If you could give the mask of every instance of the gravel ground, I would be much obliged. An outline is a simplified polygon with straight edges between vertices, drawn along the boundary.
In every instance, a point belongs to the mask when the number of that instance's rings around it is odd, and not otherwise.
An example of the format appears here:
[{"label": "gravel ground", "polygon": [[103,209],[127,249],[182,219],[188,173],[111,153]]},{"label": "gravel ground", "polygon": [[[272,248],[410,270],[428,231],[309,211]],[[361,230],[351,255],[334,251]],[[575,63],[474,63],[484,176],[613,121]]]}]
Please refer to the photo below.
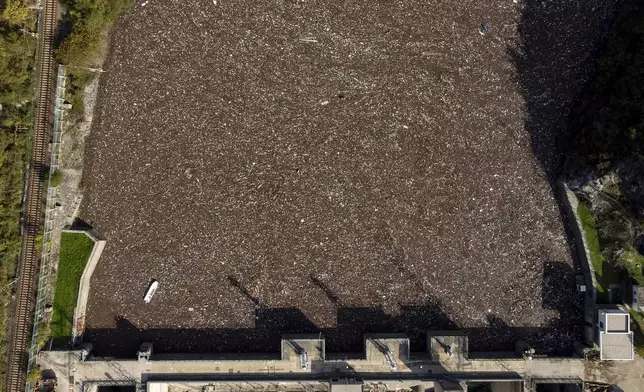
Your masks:
[{"label": "gravel ground", "polygon": [[[574,269],[561,218],[548,179],[566,117],[590,70],[593,49],[607,24],[613,3],[599,0],[551,2],[448,0],[351,1],[285,0],[259,1],[204,0],[166,1],[141,1],[117,24],[101,84],[95,121],[89,144],[82,216],[107,236],[108,245],[93,277],[87,319],[88,337],[103,355],[132,355],[141,340],[153,339],[159,351],[278,351],[279,332],[324,330],[329,351],[360,350],[364,331],[406,331],[420,350],[424,329],[470,328],[472,350],[512,349],[515,337],[527,337],[542,351],[560,351],[580,336],[580,303],[574,291]],[[533,39],[553,43],[535,71],[512,55]],[[161,282],[152,304],[144,305],[143,296],[151,279]],[[560,88],[543,92],[553,75],[564,78]],[[556,126],[539,126],[541,116]]]}]

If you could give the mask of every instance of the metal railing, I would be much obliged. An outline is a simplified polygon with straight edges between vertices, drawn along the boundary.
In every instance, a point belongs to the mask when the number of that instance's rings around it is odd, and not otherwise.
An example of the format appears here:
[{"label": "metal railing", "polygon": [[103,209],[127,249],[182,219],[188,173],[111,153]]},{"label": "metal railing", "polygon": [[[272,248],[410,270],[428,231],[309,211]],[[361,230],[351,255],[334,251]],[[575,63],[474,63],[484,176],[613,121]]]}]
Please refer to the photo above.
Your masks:
[{"label": "metal railing", "polygon": [[47,305],[53,297],[52,286],[53,269],[51,264],[53,245],[52,234],[53,230],[58,189],[52,185],[52,176],[59,169],[60,147],[63,120],[64,116],[63,110],[66,82],[65,70],[63,66],[59,64],[55,97],[54,120],[52,134],[50,166],[45,213],[42,249],[38,283],[37,296],[34,315],[31,344],[29,349],[28,370],[34,369],[39,348],[39,328],[44,319],[44,315]]}]

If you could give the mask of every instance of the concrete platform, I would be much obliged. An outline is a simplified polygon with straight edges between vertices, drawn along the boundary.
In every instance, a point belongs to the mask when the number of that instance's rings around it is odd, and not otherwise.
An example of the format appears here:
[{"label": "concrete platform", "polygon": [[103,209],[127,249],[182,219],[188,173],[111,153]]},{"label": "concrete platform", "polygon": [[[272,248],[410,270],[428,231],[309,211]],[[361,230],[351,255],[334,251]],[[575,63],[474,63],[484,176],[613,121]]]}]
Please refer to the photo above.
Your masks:
[{"label": "concrete platform", "polygon": [[[212,392],[226,388],[240,390],[271,390],[277,384],[292,382],[306,387],[301,391],[310,392],[327,392],[315,386],[317,382],[328,382],[334,379],[349,379],[362,380],[365,384],[364,391],[379,392],[400,389],[412,389],[418,387],[421,392],[434,386],[428,384],[441,379],[476,380],[511,382],[526,377],[584,377],[584,362],[578,359],[536,360],[503,360],[469,361],[466,355],[458,354],[463,345],[462,337],[445,335],[432,336],[436,345],[451,344],[456,354],[447,360],[437,347],[439,361],[416,360],[409,352],[408,342],[404,335],[367,335],[365,339],[365,354],[362,359],[330,360],[324,359],[323,340],[309,336],[288,336],[283,343],[282,359],[210,359],[160,360],[153,355],[151,360],[125,360],[97,359],[81,360],[81,351],[44,351],[39,354],[38,363],[43,371],[55,375],[58,381],[57,390],[67,392],[91,392],[96,385],[112,385],[121,383],[136,385],[141,391],[149,381],[168,383],[168,392],[175,392],[191,390],[182,386],[197,383],[202,386],[219,383]],[[310,352],[311,366],[305,370],[301,369],[300,358],[293,347],[294,343]],[[383,353],[383,346],[390,351],[396,363],[396,371],[392,370]],[[255,385],[249,389],[234,387],[239,383]],[[297,390],[281,386],[274,391]],[[157,385],[162,390],[150,392],[167,392]]]},{"label": "concrete platform", "polygon": [[[398,371],[398,368],[405,368],[408,361],[409,363],[409,340],[405,334],[369,334],[365,336],[365,345],[366,361],[371,364],[379,366],[386,366],[390,367],[391,371]],[[391,369],[393,364],[390,364],[386,356],[390,356],[391,360],[395,363],[395,369]]]},{"label": "concrete platform", "polygon": [[433,361],[436,361],[448,369],[460,369],[463,364],[468,360],[468,339],[467,335],[453,331],[447,332],[428,332],[428,341],[430,356]]},{"label": "concrete platform", "polygon": [[[300,368],[299,371],[307,371],[311,366],[325,360],[325,341],[321,334],[295,334],[291,335],[283,335],[281,345],[281,360],[291,363],[295,362],[300,364]],[[301,351],[306,352],[307,369],[303,369]]]},{"label": "concrete platform", "polygon": [[[617,384],[625,391],[639,390],[644,369],[644,360],[639,357],[618,367],[589,362],[576,358],[536,358],[532,360],[495,358],[483,360],[463,358],[456,363],[418,359],[422,353],[409,353],[409,360],[404,359],[405,355],[398,352],[399,369],[394,373],[381,357],[374,352],[367,361],[366,352],[361,359],[329,360],[312,361],[312,367],[307,371],[299,371],[299,357],[294,355],[281,359],[276,355],[271,359],[211,359],[159,360],[165,356],[154,356],[149,361],[102,359],[81,361],[80,351],[42,351],[37,359],[44,375],[56,377],[58,382],[56,390],[64,392],[94,392],[97,385],[134,385],[143,391],[149,383],[167,384],[167,392],[196,392],[210,385],[216,387],[209,392],[223,391],[228,392],[250,391],[283,392],[328,392],[328,383],[333,380],[350,379],[359,380],[364,384],[363,392],[381,392],[407,390],[422,392],[434,387],[434,381],[450,380],[494,383],[494,391],[514,392],[522,389],[515,384],[521,380],[541,382],[542,380],[555,381],[576,379]],[[150,392],[166,392],[162,390]]]}]

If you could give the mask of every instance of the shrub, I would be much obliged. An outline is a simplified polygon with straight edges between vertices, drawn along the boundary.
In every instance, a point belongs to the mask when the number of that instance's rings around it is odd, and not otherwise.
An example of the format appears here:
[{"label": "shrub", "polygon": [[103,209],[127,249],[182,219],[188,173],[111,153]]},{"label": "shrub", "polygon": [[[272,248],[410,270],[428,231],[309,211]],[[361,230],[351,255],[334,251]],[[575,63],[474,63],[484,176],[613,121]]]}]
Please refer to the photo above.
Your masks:
[{"label": "shrub", "polygon": [[67,100],[71,103],[72,107],[69,114],[73,120],[78,119],[82,119],[84,115],[84,105],[83,96],[85,88],[88,85],[92,82],[96,75],[97,74],[84,69],[75,68],[70,70],[67,75],[68,76],[67,93]]},{"label": "shrub", "polygon": [[27,381],[32,384],[37,382],[40,381],[41,377],[41,373],[40,368],[36,367],[36,368],[31,369],[27,377]]},{"label": "shrub", "polygon": [[35,248],[39,253],[42,249],[44,236],[42,232],[38,234],[37,234],[34,240],[35,246]]},{"label": "shrub", "polygon": [[94,65],[99,61],[104,37],[108,29],[121,13],[131,6],[132,0],[68,0],[64,3],[68,8],[68,21],[72,27],[71,32],[63,41],[57,53],[57,57],[60,63],[76,66],[85,67]]},{"label": "shrub", "polygon": [[644,265],[644,256],[640,255],[636,250],[632,248],[628,248],[623,250],[619,255],[616,262],[617,266],[625,270],[632,279],[636,281],[641,285],[644,285],[644,275],[643,271]]},{"label": "shrub", "polygon": [[38,333],[37,342],[38,349],[42,349],[46,345],[49,340],[50,336],[50,326],[49,322],[43,322],[39,325],[38,329]]},{"label": "shrub", "polygon": [[100,54],[101,36],[88,30],[79,30],[71,33],[63,42],[58,50],[57,55],[58,61],[64,64],[82,67],[88,67],[94,64]]},{"label": "shrub", "polygon": [[8,22],[12,24],[21,25],[25,24],[28,20],[29,14],[29,9],[25,3],[21,0],[7,0],[5,8],[1,16]]},{"label": "shrub", "polygon": [[633,241],[634,235],[634,228],[632,222],[619,211],[611,208],[611,209],[598,213],[597,226],[600,236],[608,248],[613,252],[626,247]]},{"label": "shrub", "polygon": [[50,179],[49,186],[53,187],[57,187],[62,183],[62,179],[63,177],[61,172],[57,170],[56,170],[51,174]]},{"label": "shrub", "polygon": [[7,110],[12,110],[16,111],[15,108],[24,107],[24,103],[29,101],[31,97],[31,84],[30,80],[33,63],[33,49],[36,43],[34,38],[21,33],[17,27],[8,27],[0,23],[0,103],[4,106],[2,115],[3,119],[7,114]]}]

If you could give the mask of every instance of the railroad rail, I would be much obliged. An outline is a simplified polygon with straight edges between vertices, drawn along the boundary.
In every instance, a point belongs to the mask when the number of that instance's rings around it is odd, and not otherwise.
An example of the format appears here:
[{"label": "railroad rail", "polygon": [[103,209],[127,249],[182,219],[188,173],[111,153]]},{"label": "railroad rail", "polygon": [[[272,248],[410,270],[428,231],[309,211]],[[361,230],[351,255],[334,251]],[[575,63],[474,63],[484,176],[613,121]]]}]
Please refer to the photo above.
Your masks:
[{"label": "railroad rail", "polygon": [[43,0],[43,6],[40,13],[38,45],[36,55],[37,70],[36,111],[32,141],[31,159],[27,177],[27,190],[26,207],[24,213],[23,233],[17,290],[11,328],[9,358],[7,366],[5,390],[9,392],[24,391],[27,376],[31,326],[32,326],[40,250],[38,246],[37,237],[41,231],[42,219],[43,189],[42,179],[47,169],[49,140],[51,131],[52,81],[54,64],[53,51],[57,19],[57,0]]}]

